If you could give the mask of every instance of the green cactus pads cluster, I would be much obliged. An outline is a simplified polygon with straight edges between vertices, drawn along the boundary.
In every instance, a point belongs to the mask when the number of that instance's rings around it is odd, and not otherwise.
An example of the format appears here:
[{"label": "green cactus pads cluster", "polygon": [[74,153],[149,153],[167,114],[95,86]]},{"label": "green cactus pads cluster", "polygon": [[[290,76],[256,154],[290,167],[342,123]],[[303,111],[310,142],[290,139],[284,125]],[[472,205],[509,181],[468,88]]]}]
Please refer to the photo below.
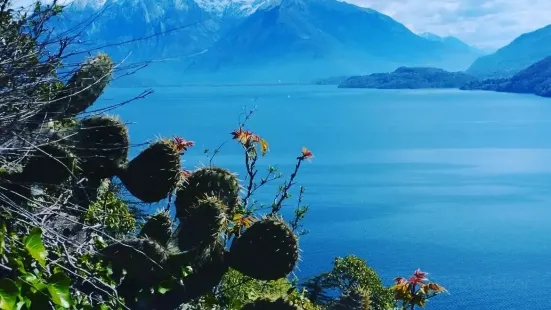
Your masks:
[{"label": "green cactus pads cluster", "polygon": [[255,301],[251,303],[246,304],[241,310],[300,310],[300,308],[291,304],[282,298],[278,299],[273,301],[269,299],[260,299]]},{"label": "green cactus pads cluster", "polygon": [[180,154],[173,142],[169,140],[161,140],[153,144],[143,151],[126,165],[118,175],[122,182],[130,193],[142,201],[147,203],[158,202],[164,198],[176,187],[180,177],[181,164],[180,163]]},{"label": "green cactus pads cluster", "polygon": [[213,196],[218,198],[228,207],[229,211],[233,210],[237,202],[240,188],[239,182],[236,176],[225,169],[213,167],[200,168],[194,172],[187,178],[185,183],[177,190],[175,204],[177,217],[181,217],[184,212],[200,199],[202,199],[208,196]]},{"label": "green cactus pads cluster", "polygon": [[112,264],[113,272],[117,275],[122,275],[122,270],[126,270],[126,277],[131,280],[143,281],[151,282],[154,275],[159,273],[162,268],[162,264],[166,261],[167,257],[166,249],[153,240],[141,238],[114,243],[105,248],[100,250],[99,254],[103,260]]},{"label": "green cactus pads cluster", "polygon": [[24,182],[30,182],[42,184],[58,185],[69,179],[72,174],[76,164],[76,157],[66,149],[56,144],[48,144],[40,147],[40,150],[34,150],[31,156],[20,175],[16,178]]},{"label": "green cactus pads cluster", "polygon": [[148,238],[156,241],[161,245],[166,246],[171,236],[172,232],[172,221],[168,212],[162,211],[150,217],[144,225],[141,230],[139,236],[141,238]]},{"label": "green cactus pads cluster", "polygon": [[59,104],[64,107],[65,115],[75,115],[84,111],[94,103],[103,92],[106,86],[111,80],[113,72],[113,63],[107,54],[100,54],[85,61],[70,79],[67,84],[60,93]]},{"label": "green cactus pads cluster", "polygon": [[291,230],[283,220],[275,218],[266,218],[256,222],[243,233],[240,237],[233,240],[230,250],[229,262],[231,267],[250,277],[260,280],[274,280],[282,278],[288,275],[294,268],[298,260],[299,255],[298,250],[298,242],[296,237]]},{"label": "green cactus pads cluster", "polygon": [[330,306],[329,310],[370,310],[371,308],[370,295],[368,291],[357,288],[354,288],[347,293],[342,295],[334,304]]},{"label": "green cactus pads cluster", "polygon": [[99,116],[83,119],[76,128],[76,134],[69,138],[71,146],[81,161],[80,167],[85,175],[101,178],[112,177],[116,173],[119,166],[123,164],[127,157],[130,144],[128,132],[126,126],[118,118],[106,116]]},{"label": "green cactus pads cluster", "polygon": [[218,239],[226,219],[226,207],[217,197],[207,197],[195,203],[191,208],[187,208],[180,216],[180,223],[176,233],[177,243],[180,250],[185,251],[198,248],[202,248],[212,244]]}]

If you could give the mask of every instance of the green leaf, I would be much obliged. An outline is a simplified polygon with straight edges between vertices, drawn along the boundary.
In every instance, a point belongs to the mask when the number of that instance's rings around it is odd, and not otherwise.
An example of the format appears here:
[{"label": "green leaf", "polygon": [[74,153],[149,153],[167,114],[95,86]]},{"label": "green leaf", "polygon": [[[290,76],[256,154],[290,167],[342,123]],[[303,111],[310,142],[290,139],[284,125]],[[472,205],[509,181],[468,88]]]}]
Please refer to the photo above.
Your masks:
[{"label": "green leaf", "polygon": [[0,280],[0,309],[5,310],[10,310],[15,309],[18,293],[19,295],[19,290],[16,284],[10,279],[5,278]]},{"label": "green leaf", "polygon": [[44,268],[46,264],[46,258],[48,254],[46,250],[42,241],[42,231],[39,227],[35,227],[25,239],[25,247],[34,259],[36,259]]},{"label": "green leaf", "polygon": [[167,279],[160,282],[157,289],[158,293],[163,294],[164,294],[172,289],[173,284],[173,280],[171,279]]},{"label": "green leaf", "polygon": [[0,255],[2,255],[4,250],[5,243],[5,239],[7,231],[6,226],[4,221],[0,219]]},{"label": "green leaf", "polygon": [[65,308],[70,308],[71,304],[70,286],[71,280],[68,276],[61,272],[53,274],[50,278],[48,282],[48,290],[51,296],[54,303]]}]

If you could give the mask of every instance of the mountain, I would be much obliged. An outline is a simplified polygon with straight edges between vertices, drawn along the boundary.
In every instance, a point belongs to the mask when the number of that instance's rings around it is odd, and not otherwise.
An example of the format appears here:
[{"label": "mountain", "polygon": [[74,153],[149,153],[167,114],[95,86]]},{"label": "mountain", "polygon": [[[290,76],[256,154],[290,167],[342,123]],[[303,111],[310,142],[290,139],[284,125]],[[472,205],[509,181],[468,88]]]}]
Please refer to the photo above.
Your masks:
[{"label": "mountain", "polygon": [[504,47],[489,55],[481,57],[474,62],[466,72],[480,77],[491,78],[505,78],[510,77],[515,74],[534,63],[539,61],[548,56],[551,56],[551,29],[551,25],[545,27],[532,32],[523,34]]},{"label": "mountain", "polygon": [[377,73],[365,76],[355,76],[347,78],[338,85],[339,88],[365,88],[388,89],[410,89],[433,88],[458,88],[470,82],[477,80],[474,76],[461,72],[448,72],[444,70],[436,68],[412,67],[402,67],[390,73]]},{"label": "mountain", "polygon": [[538,62],[517,73],[510,78],[490,79],[472,82],[460,88],[463,90],[488,90],[501,92],[524,93],[534,94],[545,97],[551,97],[551,55]]},{"label": "mountain", "polygon": [[197,76],[203,75],[204,79],[212,79],[214,75],[221,80],[287,81],[292,82],[308,81],[325,76],[336,76],[391,71],[401,66],[423,66],[440,67],[450,70],[463,70],[479,55],[472,51],[458,48],[447,43],[428,40],[415,34],[401,24],[389,17],[376,11],[333,0],[281,0],[267,3],[256,10],[236,27],[223,36],[204,54],[194,59],[186,68],[186,75]]},{"label": "mountain", "polygon": [[156,75],[160,79],[172,80],[179,75],[172,69],[184,59],[203,52],[217,40],[221,29],[219,19],[192,0],[77,0],[67,7],[64,12],[55,22],[56,29],[61,32],[70,29],[75,33],[80,32],[80,42],[71,48],[85,56],[90,49],[94,53],[99,51],[106,52],[117,62],[124,61],[119,68],[136,67],[142,65],[144,61],[152,61],[146,69],[137,73],[149,77]]},{"label": "mountain", "polygon": [[376,72],[390,72],[401,66],[416,66],[439,67],[453,71],[465,69],[479,54],[470,49],[447,40],[430,40],[416,35],[400,23],[385,15],[373,10],[334,0],[173,0],[78,0],[66,10],[58,24],[59,29],[70,29],[79,26],[83,29],[81,52],[96,46],[108,53],[117,61],[125,60],[125,64],[134,64],[149,60],[156,61],[137,74],[147,79],[156,78],[158,84],[229,82],[302,82],[325,76],[360,75]]},{"label": "mountain", "polygon": [[448,36],[442,37],[429,32],[425,32],[418,35],[428,40],[442,42],[450,46],[454,46],[459,50],[463,50],[472,52],[481,56],[487,53],[477,48],[473,46],[469,45],[456,37],[452,36]]}]

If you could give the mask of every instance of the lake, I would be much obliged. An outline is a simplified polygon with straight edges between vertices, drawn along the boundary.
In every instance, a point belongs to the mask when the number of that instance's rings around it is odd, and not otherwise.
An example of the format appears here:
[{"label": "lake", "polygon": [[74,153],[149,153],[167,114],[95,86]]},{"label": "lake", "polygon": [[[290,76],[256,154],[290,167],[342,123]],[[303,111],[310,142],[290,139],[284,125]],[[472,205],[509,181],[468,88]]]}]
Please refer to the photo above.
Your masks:
[{"label": "lake", "polygon": [[[329,269],[334,257],[354,253],[366,259],[388,285],[395,276],[408,276],[417,268],[428,271],[430,278],[446,287],[451,294],[436,297],[428,303],[427,309],[549,309],[547,297],[551,286],[551,100],[533,96],[485,92],[464,92],[456,90],[386,90],[338,89],[333,86],[258,86],[254,87],[212,87],[156,88],[154,94],[113,111],[129,124],[132,142],[137,144],[156,137],[178,135],[197,143],[184,157],[186,168],[191,169],[210,162],[203,149],[213,149],[231,137],[229,133],[237,127],[240,115],[245,110],[257,107],[247,126],[270,142],[270,151],[261,164],[278,164],[283,172],[289,172],[304,145],[316,155],[311,163],[305,162],[297,181],[306,187],[305,201],[311,208],[304,225],[311,232],[301,239],[302,258],[297,275],[304,277]],[[229,141],[213,159],[215,164],[234,170],[243,175],[243,154],[234,141]],[[115,104],[140,93],[139,89],[113,89],[102,96],[102,104]],[[273,188],[266,188],[258,198],[269,200],[274,194]]]}]

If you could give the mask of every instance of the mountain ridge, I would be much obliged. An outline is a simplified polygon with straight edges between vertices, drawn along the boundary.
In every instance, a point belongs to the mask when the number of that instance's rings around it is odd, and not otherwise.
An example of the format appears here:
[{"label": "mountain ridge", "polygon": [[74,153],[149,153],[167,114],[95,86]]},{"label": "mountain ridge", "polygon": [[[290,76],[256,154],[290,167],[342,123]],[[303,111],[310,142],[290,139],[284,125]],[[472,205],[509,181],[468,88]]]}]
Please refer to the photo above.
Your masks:
[{"label": "mountain ridge", "polygon": [[132,50],[131,61],[141,61],[149,59],[177,59],[164,66],[161,77],[169,76],[172,84],[175,77],[186,83],[202,80],[227,82],[247,79],[254,82],[276,81],[295,82],[306,81],[324,76],[365,74],[379,71],[388,72],[402,66],[426,66],[441,67],[453,71],[466,68],[478,55],[472,51],[449,43],[428,40],[415,34],[402,24],[388,16],[373,10],[334,0],[258,0],[253,2],[216,0],[98,0],[92,5],[76,6],[69,12],[75,22],[90,15],[94,10],[105,9],[104,14],[83,34],[86,41],[102,43],[115,42],[151,35],[191,23],[187,28],[124,46],[105,50],[118,59],[123,59]]},{"label": "mountain ridge", "polygon": [[530,32],[525,33],[516,38],[511,42],[490,55],[483,56],[475,60],[471,66],[467,70],[468,73],[485,78],[507,78],[519,72],[525,68],[551,55],[551,45],[548,43],[551,42],[551,25],[549,25]]},{"label": "mountain ridge", "polygon": [[[390,71],[405,65],[422,65],[443,67],[450,70],[465,69],[478,55],[471,50],[425,39],[415,34],[402,24],[387,16],[372,9],[360,7],[344,2],[329,0],[279,0],[258,9],[235,28],[215,43],[203,56],[189,64],[187,69],[190,74],[207,71],[226,79],[242,76],[258,79],[284,80],[290,76],[302,81],[308,81],[319,76],[350,75],[382,71]],[[260,63],[263,69],[256,68]]]}]

